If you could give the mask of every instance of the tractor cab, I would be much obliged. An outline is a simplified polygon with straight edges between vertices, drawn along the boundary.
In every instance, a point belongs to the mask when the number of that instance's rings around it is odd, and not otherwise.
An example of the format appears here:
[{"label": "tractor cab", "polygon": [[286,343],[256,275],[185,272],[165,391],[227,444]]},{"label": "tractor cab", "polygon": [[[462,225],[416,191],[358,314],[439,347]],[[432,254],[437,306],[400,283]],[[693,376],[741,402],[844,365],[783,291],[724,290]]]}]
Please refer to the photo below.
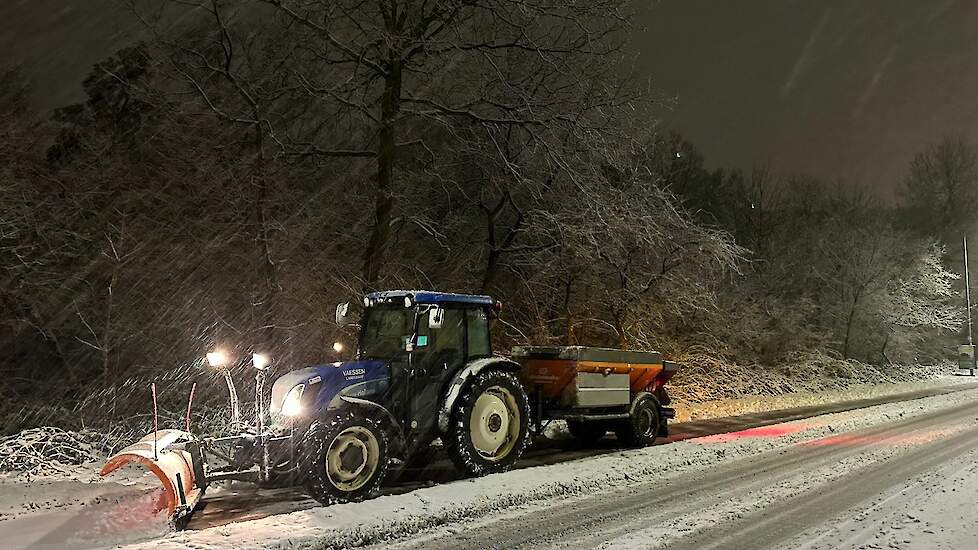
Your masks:
[{"label": "tractor cab", "polygon": [[[382,400],[407,432],[413,445],[425,445],[433,436],[440,398],[453,376],[472,361],[489,358],[492,354],[489,320],[499,307],[489,296],[416,291],[387,291],[368,294],[364,299],[355,361],[340,365],[371,364],[379,361],[387,365],[389,384],[388,393]],[[336,322],[341,326],[351,326],[350,305],[345,302],[337,307]]]},{"label": "tractor cab", "polygon": [[[427,292],[390,291],[368,294],[364,300],[364,310],[361,320],[357,356],[357,360],[382,360],[409,365],[412,370],[430,375],[453,371],[471,360],[491,356],[489,316],[498,308],[489,296],[482,296]],[[337,309],[337,323],[342,326],[351,324],[349,317],[349,304],[340,304]]]}]

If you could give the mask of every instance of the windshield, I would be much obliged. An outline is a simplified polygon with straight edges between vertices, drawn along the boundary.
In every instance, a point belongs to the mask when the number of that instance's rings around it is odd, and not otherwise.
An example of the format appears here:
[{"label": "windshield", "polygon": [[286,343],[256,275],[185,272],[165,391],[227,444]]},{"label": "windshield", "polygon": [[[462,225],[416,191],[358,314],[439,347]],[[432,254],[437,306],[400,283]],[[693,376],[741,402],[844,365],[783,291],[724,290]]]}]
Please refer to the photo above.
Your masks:
[{"label": "windshield", "polygon": [[363,325],[361,345],[361,359],[395,359],[406,355],[405,346],[406,340],[412,333],[414,314],[414,308],[394,307],[373,307],[366,310]]}]

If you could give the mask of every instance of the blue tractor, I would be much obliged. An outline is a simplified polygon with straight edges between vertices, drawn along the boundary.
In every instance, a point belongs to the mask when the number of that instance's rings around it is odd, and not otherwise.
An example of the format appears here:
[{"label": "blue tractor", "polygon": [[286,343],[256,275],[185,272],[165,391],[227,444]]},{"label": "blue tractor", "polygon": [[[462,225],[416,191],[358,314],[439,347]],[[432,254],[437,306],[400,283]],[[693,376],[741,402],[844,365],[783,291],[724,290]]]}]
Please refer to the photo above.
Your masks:
[{"label": "blue tractor", "polygon": [[[350,303],[340,304],[335,312],[338,325],[358,327],[359,339],[354,360],[310,366],[287,373],[273,382],[267,415],[261,398],[256,399],[257,419],[237,436],[218,438],[198,438],[185,431],[159,430],[109,459],[102,475],[132,461],[143,462],[159,477],[165,488],[159,505],[176,521],[190,514],[211,482],[230,479],[273,485],[302,485],[311,496],[324,504],[362,500],[379,488],[392,469],[409,463],[439,438],[456,468],[469,475],[479,476],[511,469],[530,442],[530,401],[518,375],[520,364],[492,353],[489,324],[500,308],[490,297],[425,291],[385,291],[366,295],[358,322],[352,317]],[[264,367],[257,361],[260,396]],[[236,400],[233,384],[228,376],[232,399]]]}]

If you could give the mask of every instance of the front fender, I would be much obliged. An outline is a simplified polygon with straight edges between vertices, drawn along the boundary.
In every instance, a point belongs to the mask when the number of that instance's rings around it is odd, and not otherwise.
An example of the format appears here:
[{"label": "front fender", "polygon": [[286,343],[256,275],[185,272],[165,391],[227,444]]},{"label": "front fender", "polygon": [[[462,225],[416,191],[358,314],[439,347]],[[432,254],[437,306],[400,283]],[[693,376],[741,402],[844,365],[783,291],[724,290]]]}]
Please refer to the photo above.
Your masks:
[{"label": "front fender", "polygon": [[454,376],[445,393],[438,415],[438,428],[443,433],[447,432],[453,407],[455,402],[468,381],[482,371],[489,367],[496,368],[512,372],[518,372],[521,368],[519,364],[511,360],[501,357],[490,357],[471,361]]},{"label": "front fender", "polygon": [[354,408],[360,410],[366,417],[380,420],[384,425],[389,426],[388,434],[391,439],[390,444],[392,448],[392,454],[398,454],[405,448],[406,442],[402,428],[400,424],[389,410],[380,404],[373,401],[355,397],[343,395],[339,396],[339,400],[343,403],[342,408]]}]

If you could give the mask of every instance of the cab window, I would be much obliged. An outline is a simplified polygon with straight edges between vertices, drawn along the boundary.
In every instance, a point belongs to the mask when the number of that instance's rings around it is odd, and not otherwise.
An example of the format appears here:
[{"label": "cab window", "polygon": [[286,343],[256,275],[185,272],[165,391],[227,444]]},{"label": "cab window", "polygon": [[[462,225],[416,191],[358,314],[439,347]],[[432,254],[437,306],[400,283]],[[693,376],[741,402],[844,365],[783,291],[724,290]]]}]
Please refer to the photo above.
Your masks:
[{"label": "cab window", "polygon": [[485,309],[466,309],[467,327],[467,344],[468,356],[470,359],[475,358],[490,357],[491,353],[488,322],[487,315]]},{"label": "cab window", "polygon": [[418,340],[425,343],[416,348],[416,356],[419,362],[423,364],[455,366],[464,358],[465,332],[465,318],[462,310],[457,309],[445,308],[442,326],[436,329],[430,328],[428,316],[424,315],[419,319],[418,328]]}]

